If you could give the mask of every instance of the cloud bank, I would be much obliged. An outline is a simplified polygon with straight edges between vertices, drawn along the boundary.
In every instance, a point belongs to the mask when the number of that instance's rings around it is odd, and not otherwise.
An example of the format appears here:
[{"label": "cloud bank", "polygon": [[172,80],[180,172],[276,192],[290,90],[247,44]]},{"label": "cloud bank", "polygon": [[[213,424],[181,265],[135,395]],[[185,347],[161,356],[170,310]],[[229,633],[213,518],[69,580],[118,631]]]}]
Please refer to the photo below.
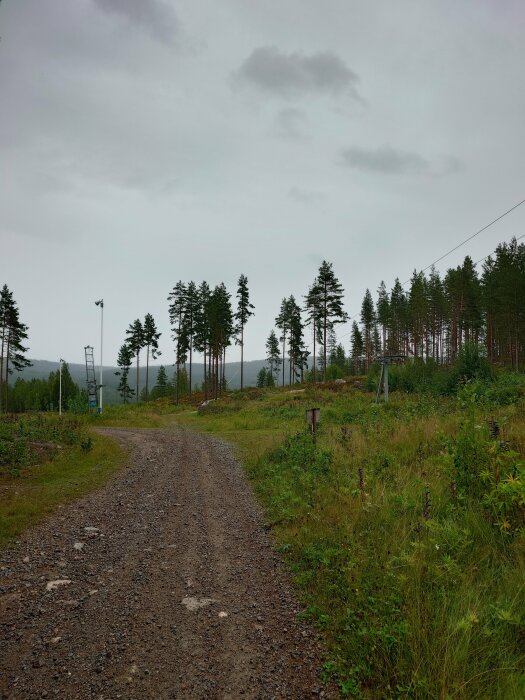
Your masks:
[{"label": "cloud bank", "polygon": [[359,78],[336,53],[329,51],[313,53],[309,55],[300,52],[284,53],[274,46],[265,46],[254,49],[234,75],[234,81],[238,84],[251,87],[265,93],[288,99],[294,99],[313,94],[326,94],[334,96],[346,95],[359,100],[356,88]]}]

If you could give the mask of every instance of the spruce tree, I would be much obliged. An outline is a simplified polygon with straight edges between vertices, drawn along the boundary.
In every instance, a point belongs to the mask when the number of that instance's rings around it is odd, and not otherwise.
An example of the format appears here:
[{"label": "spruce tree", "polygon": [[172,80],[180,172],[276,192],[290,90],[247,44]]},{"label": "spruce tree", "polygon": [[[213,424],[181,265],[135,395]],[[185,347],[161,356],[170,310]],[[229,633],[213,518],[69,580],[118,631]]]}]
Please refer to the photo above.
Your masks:
[{"label": "spruce tree", "polygon": [[237,310],[235,316],[237,323],[236,331],[237,337],[236,342],[241,346],[241,391],[243,388],[243,380],[244,338],[244,328],[250,316],[252,316],[254,307],[250,302],[249,298],[248,281],[247,277],[241,273],[238,281],[237,296]]},{"label": "spruce tree", "polygon": [[317,278],[315,284],[319,289],[321,312],[321,318],[323,345],[323,378],[326,382],[328,330],[336,324],[348,321],[348,316],[343,309],[343,300],[344,290],[341,284],[334,274],[332,264],[324,260],[319,269]]},{"label": "spruce tree", "polygon": [[149,361],[150,353],[152,360],[156,359],[161,353],[158,348],[158,341],[161,335],[157,330],[153,316],[148,313],[145,317],[143,326],[144,340],[144,344],[146,348],[146,376],[145,397],[146,401],[148,400],[149,388]]},{"label": "spruce tree", "polygon": [[366,369],[368,370],[371,364],[373,348],[373,334],[375,321],[374,304],[369,289],[367,289],[364,296],[361,309],[361,321],[363,329],[364,342],[366,358]]},{"label": "spruce tree", "polygon": [[133,353],[129,345],[125,343],[121,347],[118,354],[117,363],[119,370],[115,372],[115,375],[120,377],[118,388],[118,391],[124,403],[127,403],[130,398],[134,395],[135,391],[128,385],[128,377],[133,358]]},{"label": "spruce tree", "polygon": [[280,353],[279,342],[274,330],[273,329],[270,333],[266,342],[266,357],[269,367],[269,371],[275,381],[275,379],[278,373],[280,362]]},{"label": "spruce tree", "polygon": [[140,353],[145,344],[144,337],[144,331],[143,326],[140,320],[136,319],[129,327],[126,332],[127,338],[126,342],[131,353],[136,359],[136,394],[135,396],[137,403],[139,399],[139,383],[140,361]]},{"label": "spruce tree", "polygon": [[351,360],[353,373],[357,375],[362,374],[362,358],[364,351],[364,346],[363,337],[355,320],[352,324],[351,337]]},{"label": "spruce tree", "polygon": [[169,384],[167,375],[165,367],[161,365],[157,373],[156,383],[152,391],[152,395],[155,399],[159,398],[163,398],[167,396],[169,391]]},{"label": "spruce tree", "polygon": [[259,371],[257,375],[257,380],[256,384],[257,388],[263,388],[266,386],[267,380],[267,375],[268,371],[266,367],[262,367]]}]

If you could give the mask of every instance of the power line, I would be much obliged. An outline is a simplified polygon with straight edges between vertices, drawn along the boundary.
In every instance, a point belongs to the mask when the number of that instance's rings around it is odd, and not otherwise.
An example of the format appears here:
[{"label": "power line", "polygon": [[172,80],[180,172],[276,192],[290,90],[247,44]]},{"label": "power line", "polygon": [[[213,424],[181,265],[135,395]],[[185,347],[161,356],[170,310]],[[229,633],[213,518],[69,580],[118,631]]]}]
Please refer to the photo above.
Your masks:
[{"label": "power line", "polygon": [[[525,199],[524,199],[513,206],[505,212],[454,247],[422,270],[420,272],[425,272],[433,266],[474,238],[510,213],[525,203]],[[410,280],[410,279],[403,283],[403,288]]]},{"label": "power line", "polygon": [[[421,271],[421,272],[425,272],[439,262],[471,240],[516,209],[525,203],[525,198],[506,211],[470,236],[450,250],[441,256]],[[477,265],[491,255],[492,253],[489,254],[477,261],[474,265]],[[356,318],[358,315],[357,313],[348,317],[349,321]],[[350,331],[340,336],[341,339],[346,337],[352,333]],[[402,284],[402,288],[411,281],[410,278]],[[525,234],[515,239],[518,240],[525,238]]]},{"label": "power line", "polygon": [[[492,255],[493,255],[493,252],[492,252],[488,254],[474,263],[474,266],[476,266],[481,262]],[[521,240],[521,239],[525,238],[525,234],[524,234],[514,239],[517,241]]]}]

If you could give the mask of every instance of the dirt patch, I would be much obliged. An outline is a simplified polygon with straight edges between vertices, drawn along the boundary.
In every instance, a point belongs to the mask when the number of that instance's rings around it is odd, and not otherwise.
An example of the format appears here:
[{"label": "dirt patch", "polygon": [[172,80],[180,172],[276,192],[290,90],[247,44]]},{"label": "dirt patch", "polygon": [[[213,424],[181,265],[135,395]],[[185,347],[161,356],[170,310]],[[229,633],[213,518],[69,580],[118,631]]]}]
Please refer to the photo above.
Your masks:
[{"label": "dirt patch", "polygon": [[322,652],[315,633],[295,617],[299,609],[280,562],[270,547],[258,508],[241,469],[225,443],[185,431],[108,430],[104,432],[133,448],[130,466],[103,489],[64,508],[20,539],[15,547],[0,555],[0,697],[19,700],[58,697],[74,700],[103,699],[266,699],[334,697],[333,691],[322,691],[318,676]]}]

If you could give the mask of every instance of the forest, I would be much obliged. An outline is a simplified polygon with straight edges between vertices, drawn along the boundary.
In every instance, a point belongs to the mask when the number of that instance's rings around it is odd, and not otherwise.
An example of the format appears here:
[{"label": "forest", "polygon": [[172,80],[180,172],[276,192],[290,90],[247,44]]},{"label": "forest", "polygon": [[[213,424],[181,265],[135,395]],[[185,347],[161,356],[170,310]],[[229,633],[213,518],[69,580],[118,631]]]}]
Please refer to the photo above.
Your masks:
[{"label": "forest", "polygon": [[[350,318],[344,308],[344,288],[335,274],[332,263],[323,261],[310,287],[299,297],[292,294],[276,306],[275,328],[270,329],[265,348],[260,349],[267,362],[256,380],[259,386],[326,381],[353,375],[375,374],[374,364],[380,355],[397,355],[409,365],[425,364],[426,370],[418,374],[426,377],[456,363],[463,347],[474,345],[481,358],[494,368],[522,369],[525,358],[525,246],[515,238],[509,243],[500,243],[492,255],[475,264],[468,255],[460,265],[441,274],[434,268],[415,272],[404,285],[397,277],[390,291],[382,281],[374,298],[369,289],[365,291],[358,314]],[[247,277],[240,274],[234,301],[224,282],[211,289],[207,282],[176,282],[168,297],[168,314],[175,353],[174,381],[167,381],[165,366],[155,379],[150,379],[150,360],[158,359],[160,331],[151,313],[130,323],[117,358],[118,391],[123,403],[173,395],[174,402],[197,391],[202,391],[205,399],[218,397],[226,388],[227,351],[234,344],[241,348],[240,388],[243,388],[244,341],[248,322],[255,312],[250,296]],[[20,313],[11,291],[5,284],[0,292],[0,405],[4,411],[58,410],[58,375],[53,373],[47,380],[18,380],[13,384],[10,377],[30,364],[27,354],[28,327],[20,319]],[[65,364],[63,408],[78,411],[85,397],[73,384]],[[203,367],[203,382],[197,386],[192,375],[196,361]],[[352,319],[351,332],[338,337],[337,326]],[[135,362],[135,386],[129,385],[129,372]]]}]

